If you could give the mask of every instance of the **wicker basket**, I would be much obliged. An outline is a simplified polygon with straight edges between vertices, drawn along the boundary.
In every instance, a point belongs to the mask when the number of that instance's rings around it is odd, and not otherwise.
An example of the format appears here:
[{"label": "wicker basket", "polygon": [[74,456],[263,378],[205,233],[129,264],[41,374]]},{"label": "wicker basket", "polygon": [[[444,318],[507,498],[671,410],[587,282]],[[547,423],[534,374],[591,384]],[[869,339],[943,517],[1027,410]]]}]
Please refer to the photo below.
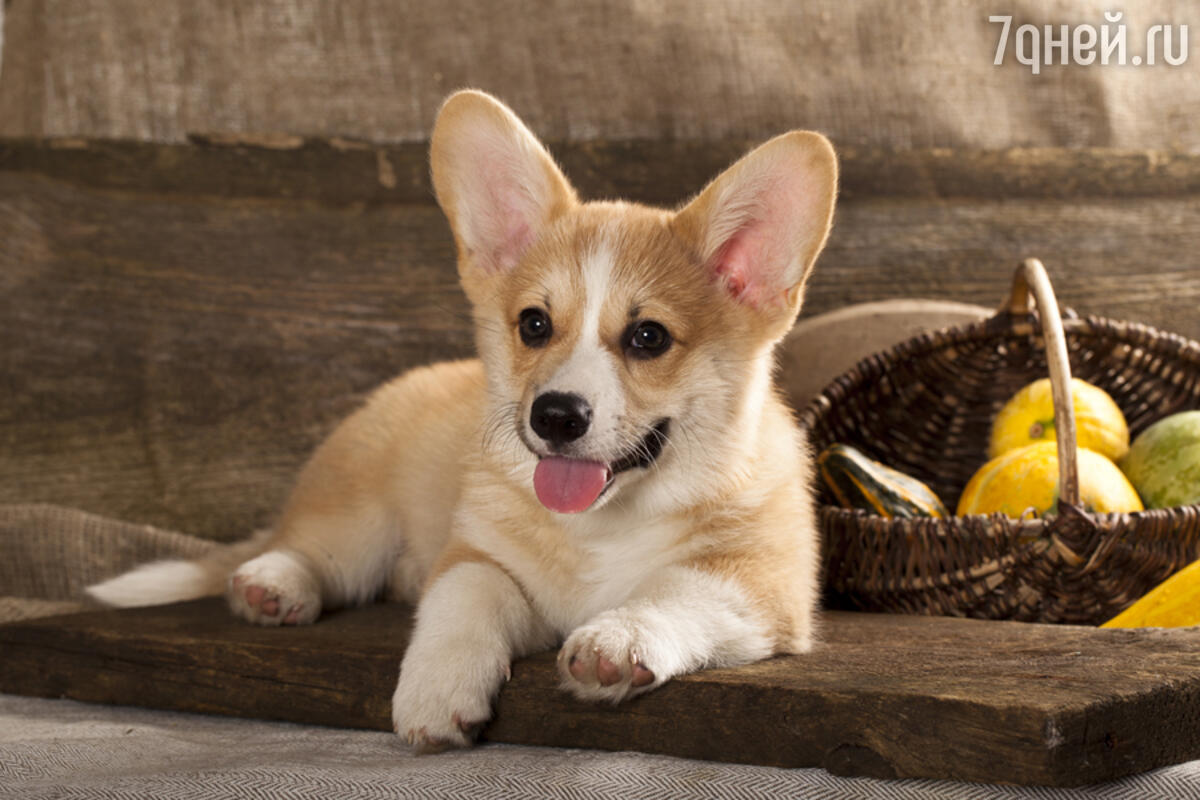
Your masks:
[{"label": "wicker basket", "polygon": [[1200,509],[1198,505],[1125,514],[1094,514],[1079,508],[1074,443],[1074,418],[1068,390],[1071,373],[1106,390],[1123,410],[1133,435],[1169,413],[1200,408],[1200,343],[1138,324],[1066,313],[1062,320],[1042,264],[1031,258],[1018,267],[1010,300],[997,315],[979,323],[919,336],[865,360],[826,388],[800,416],[817,451],[837,441],[852,444],[868,455],[927,482],[952,509],[969,478],[985,461],[992,418],[1017,390],[1049,372],[1054,388],[1059,435],[1060,495],[1058,516],[1014,519],[998,514],[936,519],[891,519],[836,507],[828,494],[821,496],[820,520],[825,543],[827,588],[832,605],[870,610],[1086,624],[1106,621],[1185,564],[1200,557]]}]

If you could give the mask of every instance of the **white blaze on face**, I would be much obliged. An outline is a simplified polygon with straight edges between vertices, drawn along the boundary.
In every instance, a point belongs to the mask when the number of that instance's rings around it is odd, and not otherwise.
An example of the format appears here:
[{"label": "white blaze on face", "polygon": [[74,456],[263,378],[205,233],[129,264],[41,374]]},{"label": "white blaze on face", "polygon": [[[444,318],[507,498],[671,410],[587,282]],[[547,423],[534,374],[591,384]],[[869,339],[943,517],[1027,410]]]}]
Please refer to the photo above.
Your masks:
[{"label": "white blaze on face", "polygon": [[579,455],[607,461],[615,460],[627,447],[618,438],[619,419],[624,413],[625,399],[619,376],[619,366],[613,353],[603,345],[599,330],[602,309],[608,297],[615,260],[615,253],[609,242],[602,239],[593,249],[583,255],[580,267],[584,295],[581,314],[578,321],[579,334],[568,357],[546,383],[539,387],[539,393],[556,392],[575,394],[585,399],[592,411],[592,419],[587,434],[578,442]]}]

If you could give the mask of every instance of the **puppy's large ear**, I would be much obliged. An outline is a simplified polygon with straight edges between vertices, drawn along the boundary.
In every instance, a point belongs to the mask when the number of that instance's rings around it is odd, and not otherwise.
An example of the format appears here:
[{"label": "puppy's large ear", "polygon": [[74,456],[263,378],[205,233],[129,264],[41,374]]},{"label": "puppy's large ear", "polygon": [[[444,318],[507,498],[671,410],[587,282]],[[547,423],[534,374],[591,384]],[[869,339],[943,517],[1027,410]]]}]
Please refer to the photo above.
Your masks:
[{"label": "puppy's large ear", "polygon": [[833,148],[825,136],[809,131],[793,131],[768,141],[741,159],[712,181],[673,221],[674,229],[692,243],[711,277],[720,282],[738,302],[762,311],[785,308],[794,316],[801,303],[804,283],[826,239],[831,223],[837,185],[837,163]]},{"label": "puppy's large ear", "polygon": [[486,276],[501,273],[516,265],[547,223],[577,202],[574,192],[540,142],[506,106],[484,92],[469,90],[454,93],[441,107],[432,135],[431,154],[433,184],[440,204],[449,220],[459,248],[461,271],[477,270]]}]

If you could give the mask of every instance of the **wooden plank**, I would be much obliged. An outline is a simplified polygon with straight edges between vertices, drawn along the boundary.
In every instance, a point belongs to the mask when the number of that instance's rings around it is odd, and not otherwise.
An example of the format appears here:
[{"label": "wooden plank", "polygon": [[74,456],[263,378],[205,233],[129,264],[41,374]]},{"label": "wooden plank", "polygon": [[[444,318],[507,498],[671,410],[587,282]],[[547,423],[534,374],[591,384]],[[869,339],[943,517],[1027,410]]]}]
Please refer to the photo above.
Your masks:
[{"label": "wooden plank", "polygon": [[[1026,784],[1079,785],[1200,757],[1200,630],[1135,631],[832,612],[824,617],[823,642],[813,654],[687,676],[619,708],[581,703],[558,690],[553,652],[518,661],[484,737],[492,741],[571,747],[638,750],[693,758],[783,766],[822,766],[837,774],[885,777],[931,777]],[[0,691],[347,727],[390,729],[390,697],[410,628],[410,612],[402,606],[380,605],[330,615],[313,626],[297,629],[261,629],[233,621],[217,599],[168,607],[80,614],[0,625]]]},{"label": "wooden plank", "polygon": [[92,191],[34,176],[0,172],[0,348],[0,502],[50,502],[215,538],[234,539],[269,521],[301,463],[318,441],[376,385],[411,366],[470,353],[469,311],[458,287],[451,242],[440,212],[432,205],[328,208],[302,203],[222,200]]},{"label": "wooden plank", "polygon": [[1052,198],[960,199],[873,198],[840,203],[832,235],[809,284],[805,313],[829,310],[853,303],[901,297],[935,298],[999,307],[1020,257],[1037,256],[1046,264],[1059,302],[1079,312],[1141,322],[1200,340],[1200,262],[1200,204],[1193,198],[1056,199]]},{"label": "wooden plank", "polygon": [[[323,435],[373,387],[410,366],[472,352],[469,314],[454,273],[452,244],[440,211],[429,203],[323,202],[280,196],[218,196],[204,183],[202,159],[176,177],[196,184],[198,194],[155,184],[151,167],[130,168],[130,183],[121,183],[121,159],[141,164],[144,146],[127,146],[74,173],[49,158],[0,167],[0,347],[0,502],[47,502],[218,539],[235,539],[270,521],[301,463]],[[807,292],[806,315],[893,297],[926,297],[995,306],[1006,295],[1015,258],[1036,253],[1048,264],[1061,300],[1082,311],[1145,322],[1200,339],[1200,269],[1200,207],[1190,195],[1110,198],[1010,198],[866,197],[841,203],[834,233]],[[309,161],[301,160],[278,174],[303,196]]]},{"label": "wooden plank", "polygon": [[[286,135],[192,135],[190,145],[107,140],[0,138],[0,171],[31,172],[99,188],[230,197],[297,198],[332,204],[433,202],[426,142],[387,144],[340,138],[308,138]],[[839,148],[841,170],[839,187],[842,201],[873,197],[976,198],[1090,198],[1181,197],[1200,194],[1200,154],[1097,148],[921,149],[905,150],[848,146]],[[669,207],[685,199],[758,142],[747,139],[713,140],[560,141],[548,145],[585,198],[627,198]]]}]

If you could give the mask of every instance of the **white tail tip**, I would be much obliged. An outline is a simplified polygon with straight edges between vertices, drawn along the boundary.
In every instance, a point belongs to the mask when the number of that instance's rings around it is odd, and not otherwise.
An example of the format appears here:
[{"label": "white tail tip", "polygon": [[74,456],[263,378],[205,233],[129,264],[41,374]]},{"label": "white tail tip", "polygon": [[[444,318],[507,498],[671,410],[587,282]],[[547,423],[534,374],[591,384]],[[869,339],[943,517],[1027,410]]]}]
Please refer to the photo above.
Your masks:
[{"label": "white tail tip", "polygon": [[202,564],[181,560],[170,560],[150,563],[98,584],[89,587],[85,590],[88,595],[106,605],[117,607],[135,607],[159,605],[196,599],[214,594],[214,581]]}]

